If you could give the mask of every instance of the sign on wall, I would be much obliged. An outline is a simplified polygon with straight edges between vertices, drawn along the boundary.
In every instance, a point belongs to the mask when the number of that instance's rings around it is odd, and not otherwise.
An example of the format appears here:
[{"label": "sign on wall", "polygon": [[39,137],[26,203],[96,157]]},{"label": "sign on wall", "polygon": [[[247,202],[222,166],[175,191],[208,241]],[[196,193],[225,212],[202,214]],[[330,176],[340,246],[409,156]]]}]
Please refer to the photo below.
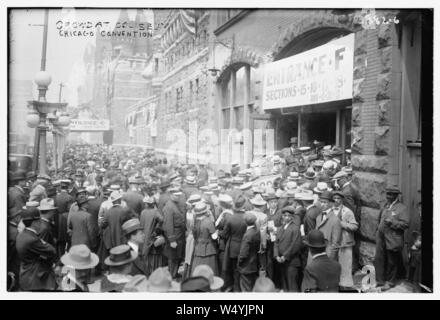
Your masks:
[{"label": "sign on wall", "polygon": [[104,120],[82,119],[71,119],[71,122],[69,127],[70,131],[106,131],[110,129],[109,120],[104,119]]},{"label": "sign on wall", "polygon": [[267,64],[264,71],[263,94],[262,106],[264,110],[299,106],[353,98],[352,97],[353,76],[354,38],[354,34],[350,34],[321,46],[281,60]]}]

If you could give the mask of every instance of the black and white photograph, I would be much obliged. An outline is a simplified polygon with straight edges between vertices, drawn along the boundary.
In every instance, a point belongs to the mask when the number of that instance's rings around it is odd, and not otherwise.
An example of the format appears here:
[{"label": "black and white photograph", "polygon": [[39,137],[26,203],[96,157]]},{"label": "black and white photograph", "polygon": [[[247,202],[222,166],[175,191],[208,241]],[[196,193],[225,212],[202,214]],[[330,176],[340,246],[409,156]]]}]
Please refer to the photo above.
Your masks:
[{"label": "black and white photograph", "polygon": [[[269,3],[252,7],[205,7],[203,3],[179,7],[137,2],[136,6],[92,1],[89,5],[68,6],[9,3],[3,11],[7,17],[5,73],[4,150],[4,203],[8,208],[1,240],[5,251],[2,273],[6,296],[26,292],[92,294],[125,293],[176,295],[192,293],[232,300],[236,293],[259,293],[258,297],[282,297],[292,293],[314,300],[315,293],[338,294],[356,299],[374,295],[384,298],[395,293],[433,293],[434,244],[433,195],[434,17],[434,7],[370,7],[357,1],[346,7],[290,7],[271,8]],[[422,160],[422,134],[425,141]]]}]

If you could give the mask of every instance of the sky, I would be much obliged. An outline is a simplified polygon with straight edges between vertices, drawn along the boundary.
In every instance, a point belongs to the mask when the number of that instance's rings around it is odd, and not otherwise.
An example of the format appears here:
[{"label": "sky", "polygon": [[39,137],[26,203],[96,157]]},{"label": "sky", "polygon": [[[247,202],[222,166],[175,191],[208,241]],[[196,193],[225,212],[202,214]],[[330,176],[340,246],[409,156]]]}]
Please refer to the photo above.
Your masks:
[{"label": "sky", "polygon": [[[110,28],[114,26],[119,16],[120,9],[81,9],[65,8],[63,9],[49,9],[49,14],[46,65],[46,69],[52,77],[52,82],[46,94],[47,102],[58,102],[60,83],[65,85],[62,90],[62,101],[68,102],[72,106],[77,105],[77,87],[82,83],[85,72],[82,62],[84,51],[88,43],[95,45],[95,36],[91,37],[61,37],[57,28],[57,21],[70,21],[85,22],[89,21],[95,24],[100,21],[108,21]],[[10,62],[9,67],[10,79],[17,80],[33,80],[36,74],[40,70],[42,50],[43,33],[44,9],[13,9],[10,16],[9,35]],[[128,13],[130,18],[134,18],[137,10],[129,9]],[[38,97],[37,88],[34,84],[34,98]]]}]

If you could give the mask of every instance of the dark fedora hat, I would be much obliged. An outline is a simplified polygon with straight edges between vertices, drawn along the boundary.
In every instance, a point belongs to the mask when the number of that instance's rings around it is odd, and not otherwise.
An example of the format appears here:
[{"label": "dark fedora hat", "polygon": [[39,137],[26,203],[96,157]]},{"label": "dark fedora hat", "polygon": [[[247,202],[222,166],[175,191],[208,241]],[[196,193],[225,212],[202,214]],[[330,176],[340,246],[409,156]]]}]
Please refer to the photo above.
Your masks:
[{"label": "dark fedora hat", "polygon": [[333,201],[333,193],[330,191],[324,191],[320,194],[319,198],[321,199],[325,199],[331,201]]},{"label": "dark fedora hat", "polygon": [[340,198],[345,198],[344,194],[340,191],[334,191],[332,195],[332,197],[337,196],[342,197]]},{"label": "dark fedora hat", "polygon": [[21,212],[21,217],[23,221],[27,221],[38,220],[41,218],[40,213],[40,211],[35,207],[28,207]]},{"label": "dark fedora hat", "polygon": [[21,171],[12,172],[14,173],[10,174],[10,181],[19,181],[26,180],[26,176],[25,172],[20,170]]},{"label": "dark fedora hat", "polygon": [[317,248],[323,248],[327,246],[328,241],[324,238],[324,234],[319,230],[314,229],[309,232],[306,239],[303,243],[310,247]]},{"label": "dark fedora hat", "polygon": [[197,277],[192,277],[188,278],[181,283],[181,292],[211,292],[209,280],[202,276],[195,276]]},{"label": "dark fedora hat", "polygon": [[245,196],[239,195],[236,199],[234,203],[234,207],[232,207],[236,210],[242,210],[244,206],[246,203],[246,199],[243,197]]},{"label": "dark fedora hat", "polygon": [[385,190],[386,193],[396,194],[400,194],[401,193],[400,189],[396,186],[390,186],[392,187],[387,187]]}]

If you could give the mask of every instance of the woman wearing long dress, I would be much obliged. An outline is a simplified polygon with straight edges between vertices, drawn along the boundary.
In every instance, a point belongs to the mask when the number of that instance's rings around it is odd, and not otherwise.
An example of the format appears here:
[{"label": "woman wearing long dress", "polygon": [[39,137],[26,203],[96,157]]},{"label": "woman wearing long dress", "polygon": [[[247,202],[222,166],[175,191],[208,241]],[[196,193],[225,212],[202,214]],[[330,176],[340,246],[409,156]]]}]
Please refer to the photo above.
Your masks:
[{"label": "woman wearing long dress", "polygon": [[149,276],[156,268],[167,266],[167,259],[164,253],[165,241],[164,233],[161,227],[162,226],[163,218],[159,211],[155,205],[155,198],[146,196],[144,199],[144,203],[146,203],[146,208],[141,213],[140,222],[145,234],[145,240],[143,248],[143,255],[146,265],[146,275]]},{"label": "woman wearing long dress", "polygon": [[194,208],[194,213],[195,217],[193,234],[195,243],[193,255],[191,263],[191,275],[194,269],[199,265],[206,265],[210,266],[216,276],[219,274],[219,271],[217,259],[217,249],[215,243],[218,237],[218,233],[215,228],[214,221],[206,203],[202,202],[198,202]]}]

